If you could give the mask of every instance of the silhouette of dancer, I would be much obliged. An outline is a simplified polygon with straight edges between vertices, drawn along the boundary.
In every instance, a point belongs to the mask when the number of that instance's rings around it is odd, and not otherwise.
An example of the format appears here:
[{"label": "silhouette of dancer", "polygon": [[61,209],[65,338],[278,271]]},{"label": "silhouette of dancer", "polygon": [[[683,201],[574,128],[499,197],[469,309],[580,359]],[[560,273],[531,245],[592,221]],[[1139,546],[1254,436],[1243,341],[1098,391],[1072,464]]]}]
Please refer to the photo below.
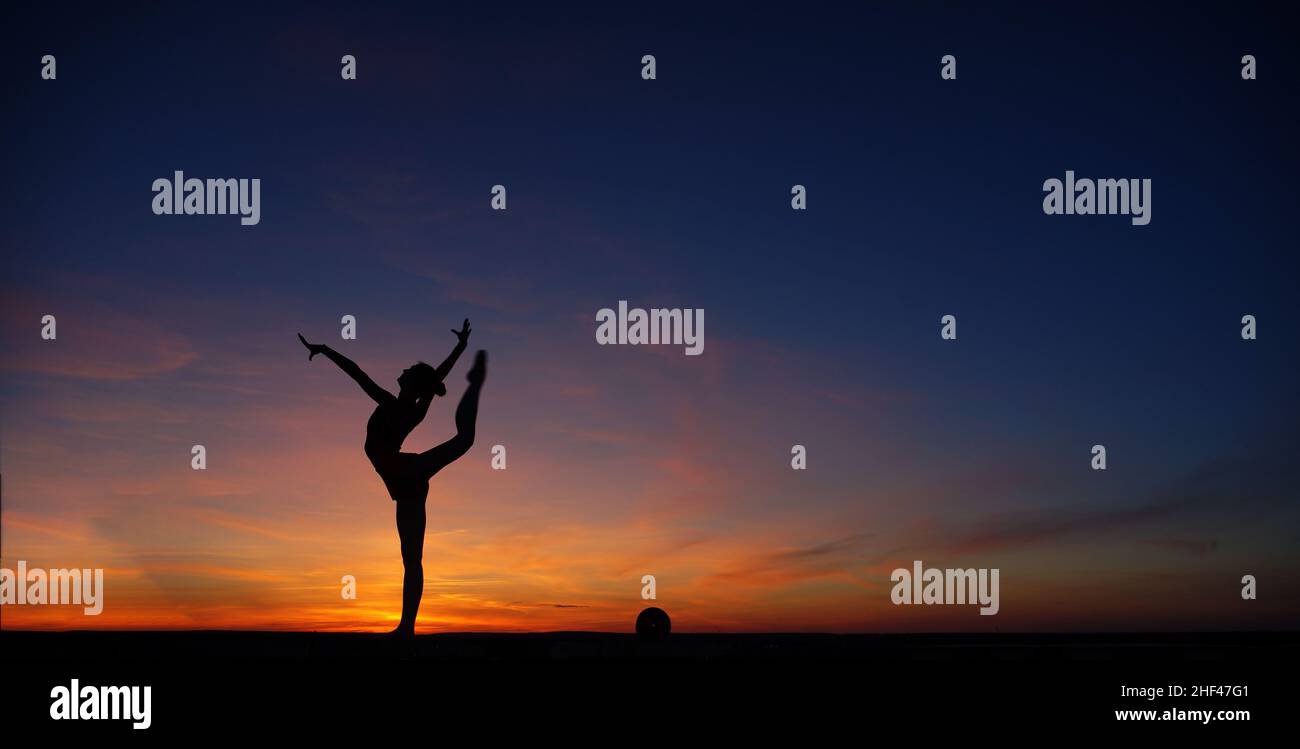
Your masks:
[{"label": "silhouette of dancer", "polygon": [[486,353],[480,350],[467,377],[470,383],[455,412],[456,436],[423,453],[400,452],[403,441],[424,418],[433,397],[446,395],[444,380],[467,345],[470,329],[468,318],[460,331],[452,330],[459,342],[437,370],[422,361],[409,367],[398,377],[399,393],[395,396],[379,386],[351,360],[326,345],[311,344],[299,333],[299,338],[309,351],[309,360],[322,353],[357,382],[377,404],[367,423],[365,452],[396,504],[396,520],[404,569],[402,613],[400,623],[391,634],[404,638],[412,638],[423,587],[422,555],[426,523],[425,503],[430,478],[469,450],[474,441],[476,416],[480,391],[486,375]]}]

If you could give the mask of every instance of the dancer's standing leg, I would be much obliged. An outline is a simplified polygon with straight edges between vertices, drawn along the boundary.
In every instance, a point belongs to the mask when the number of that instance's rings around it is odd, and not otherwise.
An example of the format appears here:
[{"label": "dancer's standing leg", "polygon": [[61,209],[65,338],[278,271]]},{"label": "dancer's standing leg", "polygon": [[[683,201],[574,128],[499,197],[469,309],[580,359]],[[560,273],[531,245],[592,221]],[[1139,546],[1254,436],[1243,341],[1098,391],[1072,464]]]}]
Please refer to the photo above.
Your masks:
[{"label": "dancer's standing leg", "polygon": [[404,571],[401,620],[394,634],[413,637],[416,618],[422,596],[424,580],[422,565],[422,554],[426,524],[425,500],[397,501],[396,516]]}]

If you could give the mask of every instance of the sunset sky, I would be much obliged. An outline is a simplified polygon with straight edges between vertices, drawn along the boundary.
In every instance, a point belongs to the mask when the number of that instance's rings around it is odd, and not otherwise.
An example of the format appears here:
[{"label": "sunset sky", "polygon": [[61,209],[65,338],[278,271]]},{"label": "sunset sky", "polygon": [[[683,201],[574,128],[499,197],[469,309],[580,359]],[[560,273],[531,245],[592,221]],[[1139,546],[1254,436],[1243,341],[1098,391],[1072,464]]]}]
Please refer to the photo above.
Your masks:
[{"label": "sunset sky", "polygon": [[[1297,61],[1283,30],[1263,16],[1200,17],[1176,36],[1129,8],[1118,25],[1102,6],[1049,19],[1031,10],[756,11],[559,13],[548,7],[476,17],[350,6],[307,14],[258,11],[222,16],[161,6],[110,15],[20,17],[5,25],[0,254],[0,566],[105,568],[104,614],[65,607],[4,606],[3,628],[391,630],[400,615],[401,568],[391,502],[361,449],[372,402],[327,360],[308,361],[296,333],[335,346],[387,388],[416,359],[438,364],[456,341],[449,329],[471,318],[470,349],[405,449],[419,452],[447,438],[473,349],[491,354],[474,449],[431,481],[420,631],[629,630],[641,607],[641,575],[652,574],[675,631],[1030,631],[1276,629],[1300,625],[1300,480],[1295,215]],[[1001,613],[981,618],[974,607],[892,606],[889,572],[918,558],[928,566],[1000,568]],[[261,178],[261,224],[244,228],[234,216],[153,216],[150,184],[177,169],[197,178]],[[1042,182],[1070,170],[1087,177],[1153,179],[1153,221],[1042,214]],[[623,299],[635,306],[704,308],[705,351],[595,344],[595,313]],[[1238,76],[1244,51],[1263,60],[1257,82]],[[958,55],[959,80],[939,80],[940,56]],[[792,184],[808,186],[809,210],[789,210]],[[1241,575],[1259,578],[1259,601],[1240,600]],[[508,187],[508,211],[489,210],[491,185]],[[1258,317],[1259,341],[1240,340],[1241,315]],[[57,55],[58,80],[40,80],[40,55]],[[939,340],[943,314],[958,316],[958,341]],[[808,446],[808,470],[790,470],[791,445]],[[1106,444],[1109,470],[1091,471],[1089,449]],[[342,315],[356,315],[359,340],[339,340]],[[341,55],[358,57],[358,80],[339,79]],[[640,57],[656,54],[659,79],[640,80]],[[207,447],[208,470],[190,470],[191,445]],[[57,316],[58,340],[39,339],[43,314]],[[341,576],[358,578],[359,599],[340,599]],[[508,470],[490,470],[493,444],[507,447]]]}]

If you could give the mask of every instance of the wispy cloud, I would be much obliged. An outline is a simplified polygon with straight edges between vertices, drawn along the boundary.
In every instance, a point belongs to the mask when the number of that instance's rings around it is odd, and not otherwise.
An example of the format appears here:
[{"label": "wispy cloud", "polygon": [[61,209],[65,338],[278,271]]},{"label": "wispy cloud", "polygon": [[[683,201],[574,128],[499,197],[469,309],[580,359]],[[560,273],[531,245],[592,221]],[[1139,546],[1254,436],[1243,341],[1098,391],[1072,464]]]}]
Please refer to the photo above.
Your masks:
[{"label": "wispy cloud", "polygon": [[[0,335],[6,354],[0,361],[0,368],[12,371],[95,380],[130,380],[170,373],[195,361],[198,355],[188,340],[155,320],[131,315],[107,306],[68,295],[55,295],[39,299],[25,292],[7,288],[0,291],[6,299],[0,323]],[[41,339],[42,319],[46,314],[55,316],[57,339]]]}]

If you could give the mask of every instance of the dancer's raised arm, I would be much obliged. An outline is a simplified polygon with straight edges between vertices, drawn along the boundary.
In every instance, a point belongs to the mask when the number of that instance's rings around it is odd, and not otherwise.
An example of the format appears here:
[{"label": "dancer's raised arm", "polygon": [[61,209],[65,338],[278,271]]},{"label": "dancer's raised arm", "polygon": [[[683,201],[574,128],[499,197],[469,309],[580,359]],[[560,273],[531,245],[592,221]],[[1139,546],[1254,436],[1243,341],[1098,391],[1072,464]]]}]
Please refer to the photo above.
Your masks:
[{"label": "dancer's raised arm", "polygon": [[323,354],[332,361],[343,371],[355,380],[367,394],[378,403],[384,403],[394,399],[393,395],[379,386],[363,371],[353,361],[324,344],[311,344],[299,333],[299,339],[309,351],[309,361],[317,354]]},{"label": "dancer's raised arm", "polygon": [[458,337],[458,342],[452,351],[444,361],[436,370],[439,381],[444,381],[456,362],[461,353],[466,349],[468,337],[471,331],[468,318],[466,318],[460,331],[452,329],[452,332]]}]

